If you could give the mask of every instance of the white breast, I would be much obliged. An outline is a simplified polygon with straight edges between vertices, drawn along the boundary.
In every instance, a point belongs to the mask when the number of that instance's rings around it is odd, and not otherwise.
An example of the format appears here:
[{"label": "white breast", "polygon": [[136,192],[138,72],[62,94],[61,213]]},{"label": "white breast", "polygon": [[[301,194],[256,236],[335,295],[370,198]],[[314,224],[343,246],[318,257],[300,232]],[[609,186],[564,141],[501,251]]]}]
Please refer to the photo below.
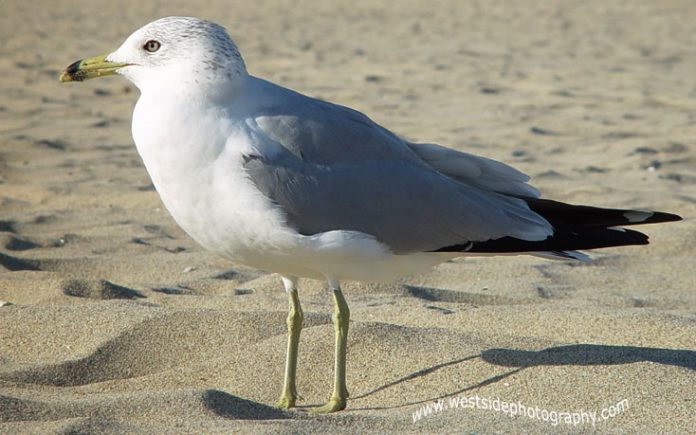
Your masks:
[{"label": "white breast", "polygon": [[[214,108],[203,114],[199,109],[187,103],[174,110],[168,110],[166,118],[154,109],[163,103],[159,99],[155,102],[143,96],[136,105],[132,126],[135,143],[162,201],[177,223],[193,238],[205,248],[242,262],[250,251],[271,251],[283,248],[292,239],[281,213],[269,200],[259,193],[245,175],[242,168],[243,154],[248,151],[248,136],[244,126],[222,118]],[[197,125],[186,124],[190,119],[197,119]],[[195,118],[190,115],[193,110],[198,110]]]}]

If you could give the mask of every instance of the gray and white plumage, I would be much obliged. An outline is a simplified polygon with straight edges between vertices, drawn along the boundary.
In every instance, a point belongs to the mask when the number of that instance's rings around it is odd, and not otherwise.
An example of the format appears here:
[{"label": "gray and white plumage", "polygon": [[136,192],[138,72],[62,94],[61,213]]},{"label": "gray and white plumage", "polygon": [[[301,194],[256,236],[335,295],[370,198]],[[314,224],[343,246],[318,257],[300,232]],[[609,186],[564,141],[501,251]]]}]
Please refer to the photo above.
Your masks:
[{"label": "gray and white plumage", "polygon": [[[152,22],[130,36],[107,60],[128,64],[117,71],[141,88],[141,96],[134,111],[133,134],[138,149],[165,205],[179,224],[204,247],[251,266],[293,277],[370,280],[385,280],[407,273],[416,273],[478,246],[490,241],[514,240],[517,248],[508,252],[556,253],[577,249],[572,245],[548,250],[541,242],[554,238],[559,228],[529,206],[529,199],[538,198],[538,191],[526,183],[529,177],[503,163],[431,144],[414,144],[387,130],[363,114],[349,108],[314,99],[249,75],[237,47],[220,25],[194,18],[169,17]],[[156,53],[143,52],[143,42],[155,39],[162,45]],[[533,249],[525,249],[525,242],[536,243]]]}]

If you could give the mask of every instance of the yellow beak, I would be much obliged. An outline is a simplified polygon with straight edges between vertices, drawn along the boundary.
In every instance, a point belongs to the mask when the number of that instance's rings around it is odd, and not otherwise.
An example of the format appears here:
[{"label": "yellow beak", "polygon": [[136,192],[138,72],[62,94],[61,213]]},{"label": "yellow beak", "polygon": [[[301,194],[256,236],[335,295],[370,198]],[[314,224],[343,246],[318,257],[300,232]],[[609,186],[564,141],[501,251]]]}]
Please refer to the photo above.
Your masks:
[{"label": "yellow beak", "polygon": [[110,62],[106,60],[106,55],[102,55],[83,59],[75,62],[68,66],[58,78],[62,82],[82,81],[93,78],[115,74],[117,70],[130,64],[124,63]]}]

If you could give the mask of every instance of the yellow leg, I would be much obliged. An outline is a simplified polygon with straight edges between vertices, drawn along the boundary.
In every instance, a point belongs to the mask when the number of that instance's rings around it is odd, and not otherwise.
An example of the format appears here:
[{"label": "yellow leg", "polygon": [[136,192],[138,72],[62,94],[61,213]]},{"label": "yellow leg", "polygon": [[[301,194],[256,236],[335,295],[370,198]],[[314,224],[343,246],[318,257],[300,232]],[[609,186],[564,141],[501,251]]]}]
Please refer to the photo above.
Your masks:
[{"label": "yellow leg", "polygon": [[325,405],[311,410],[316,413],[329,413],[345,409],[348,396],[348,391],[346,385],[346,366],[347,340],[350,312],[347,304],[339,287],[333,288],[334,304],[333,324],[335,331],[335,350],[334,387],[333,392],[329,400]]},{"label": "yellow leg", "polygon": [[287,318],[288,332],[288,340],[284,384],[283,391],[277,403],[277,407],[286,409],[294,407],[297,399],[303,399],[297,392],[296,385],[296,372],[299,340],[304,317],[300,303],[297,289],[293,287],[289,292],[289,313]]}]

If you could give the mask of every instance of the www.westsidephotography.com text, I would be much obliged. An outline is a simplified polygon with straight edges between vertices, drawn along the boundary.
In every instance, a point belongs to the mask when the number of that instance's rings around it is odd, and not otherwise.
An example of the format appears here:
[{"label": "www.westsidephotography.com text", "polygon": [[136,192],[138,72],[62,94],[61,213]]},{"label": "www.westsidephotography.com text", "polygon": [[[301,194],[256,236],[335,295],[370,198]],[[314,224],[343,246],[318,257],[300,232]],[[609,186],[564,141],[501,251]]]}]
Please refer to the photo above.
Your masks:
[{"label": "www.westsidephotography.com text", "polygon": [[629,407],[629,399],[624,399],[614,404],[595,411],[585,410],[569,411],[549,410],[535,406],[526,405],[518,401],[506,401],[496,398],[477,396],[458,396],[445,399],[441,399],[436,402],[425,404],[411,414],[414,424],[425,418],[431,418],[442,412],[449,410],[483,410],[503,413],[514,418],[520,417],[533,419],[556,426],[560,424],[564,424],[569,426],[590,425],[594,428],[598,423],[612,418],[627,411]]}]

